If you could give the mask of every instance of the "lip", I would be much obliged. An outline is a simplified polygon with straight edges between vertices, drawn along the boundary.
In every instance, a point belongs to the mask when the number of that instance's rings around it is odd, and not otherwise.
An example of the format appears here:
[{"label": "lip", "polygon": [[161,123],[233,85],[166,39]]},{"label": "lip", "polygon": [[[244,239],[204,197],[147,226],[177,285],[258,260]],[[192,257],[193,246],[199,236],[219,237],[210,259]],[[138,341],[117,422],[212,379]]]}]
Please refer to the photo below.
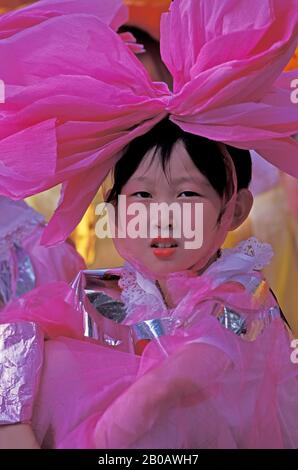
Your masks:
[{"label": "lip", "polygon": [[[152,240],[150,245],[153,250],[153,253],[157,258],[162,259],[171,257],[176,251],[178,247],[178,243],[177,242],[174,238],[170,238],[158,237],[159,238],[155,238]],[[174,247],[168,247],[164,248],[154,247],[153,245],[157,243],[167,243],[175,245]]]},{"label": "lip", "polygon": [[165,243],[169,244],[176,245],[177,248],[178,246],[178,241],[171,237],[164,238],[166,237],[158,237],[151,240],[150,246],[153,247],[154,244],[161,243]]},{"label": "lip", "polygon": [[178,247],[173,247],[171,248],[153,248],[153,254],[157,257],[161,259],[164,258],[168,258],[172,256],[176,252],[177,248]]}]

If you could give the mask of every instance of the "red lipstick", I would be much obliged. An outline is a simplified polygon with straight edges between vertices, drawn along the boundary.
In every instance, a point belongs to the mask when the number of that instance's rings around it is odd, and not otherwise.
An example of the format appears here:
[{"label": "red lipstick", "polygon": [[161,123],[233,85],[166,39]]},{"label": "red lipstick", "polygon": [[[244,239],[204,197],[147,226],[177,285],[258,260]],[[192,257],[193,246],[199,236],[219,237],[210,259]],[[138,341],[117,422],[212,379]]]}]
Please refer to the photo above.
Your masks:
[{"label": "red lipstick", "polygon": [[159,237],[154,239],[153,239],[150,246],[153,248],[153,252],[155,256],[161,259],[164,258],[168,258],[172,256],[176,251],[178,245],[176,240],[172,238],[167,238]]}]

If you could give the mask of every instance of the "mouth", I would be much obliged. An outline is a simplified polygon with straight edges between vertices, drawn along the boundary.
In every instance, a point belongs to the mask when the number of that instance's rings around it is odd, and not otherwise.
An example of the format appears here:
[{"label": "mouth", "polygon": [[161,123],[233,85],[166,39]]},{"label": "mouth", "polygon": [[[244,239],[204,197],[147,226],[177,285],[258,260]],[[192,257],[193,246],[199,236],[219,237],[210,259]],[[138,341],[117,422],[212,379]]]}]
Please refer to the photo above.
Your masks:
[{"label": "mouth", "polygon": [[159,238],[153,239],[150,245],[153,250],[153,254],[157,257],[160,258],[167,258],[173,255],[176,251],[178,247],[178,244],[175,239],[171,238],[163,238]]}]

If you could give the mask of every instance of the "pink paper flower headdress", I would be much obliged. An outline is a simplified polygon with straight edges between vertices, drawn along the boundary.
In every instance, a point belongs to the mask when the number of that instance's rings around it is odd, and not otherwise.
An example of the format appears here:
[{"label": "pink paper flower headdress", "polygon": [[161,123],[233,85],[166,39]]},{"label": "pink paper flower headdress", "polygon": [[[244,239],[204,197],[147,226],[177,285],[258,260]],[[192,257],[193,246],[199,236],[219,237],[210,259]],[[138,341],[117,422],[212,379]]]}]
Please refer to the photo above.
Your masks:
[{"label": "pink paper flower headdress", "polygon": [[51,244],[64,240],[80,220],[104,179],[120,157],[123,149],[132,139],[145,133],[167,115],[183,130],[240,148],[254,150],[282,170],[298,177],[298,143],[293,137],[298,131],[298,105],[291,101],[291,87],[296,71],[281,74],[298,44],[298,15],[297,0],[268,0],[248,2],[244,0],[173,0],[170,10],[161,17],[161,56],[173,77],[173,92],[162,82],[152,82],[144,67],[116,30],[126,19],[127,11],[121,0],[100,1],[96,0],[42,0],[26,8],[0,16],[0,78],[5,83],[6,101],[0,105],[0,194],[15,198],[23,198],[63,182],[63,188],[59,206],[44,234],[44,243]]}]

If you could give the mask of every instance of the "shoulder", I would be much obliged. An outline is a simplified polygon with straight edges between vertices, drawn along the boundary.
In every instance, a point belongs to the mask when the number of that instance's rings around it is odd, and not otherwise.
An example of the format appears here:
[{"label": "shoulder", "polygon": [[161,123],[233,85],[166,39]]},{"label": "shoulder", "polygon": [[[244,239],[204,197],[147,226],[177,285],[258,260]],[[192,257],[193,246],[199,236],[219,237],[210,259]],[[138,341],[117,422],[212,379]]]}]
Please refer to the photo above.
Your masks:
[{"label": "shoulder", "polygon": [[210,266],[206,272],[209,275],[215,279],[220,283],[229,279],[243,275],[252,274],[258,277],[262,277],[261,273],[262,269],[266,267],[270,263],[273,256],[273,251],[270,244],[259,241],[256,237],[252,237],[241,242],[232,248],[222,249],[220,258]]},{"label": "shoulder", "polygon": [[260,271],[261,270],[270,263],[272,258],[274,254],[271,245],[267,243],[263,242],[259,240],[255,237],[251,237],[237,244],[234,248],[228,249],[224,249],[222,252],[222,260],[237,259],[242,259],[245,263],[246,267],[252,270]]},{"label": "shoulder", "polygon": [[254,236],[231,248],[222,250],[220,258],[210,266],[205,273],[210,279],[214,288],[219,289],[222,302],[218,306],[213,313],[224,327],[232,331],[243,338],[250,341],[256,338],[261,331],[275,318],[280,317],[280,310],[277,302],[273,297],[270,287],[263,274],[262,269],[270,263],[273,253],[271,246],[258,240]]}]

